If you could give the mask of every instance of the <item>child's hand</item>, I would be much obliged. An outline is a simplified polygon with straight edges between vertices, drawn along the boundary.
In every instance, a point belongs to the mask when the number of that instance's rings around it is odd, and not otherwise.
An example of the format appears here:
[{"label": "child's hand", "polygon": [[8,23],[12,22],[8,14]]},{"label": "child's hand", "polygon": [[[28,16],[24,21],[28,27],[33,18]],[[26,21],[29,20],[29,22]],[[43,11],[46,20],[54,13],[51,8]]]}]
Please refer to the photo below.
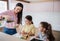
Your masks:
[{"label": "child's hand", "polygon": [[30,35],[33,33],[31,32],[27,33]]},{"label": "child's hand", "polygon": [[26,32],[22,31],[21,34],[23,35],[28,34]]},{"label": "child's hand", "polygon": [[38,36],[36,36],[36,38],[41,38]]},{"label": "child's hand", "polygon": [[39,36],[35,36],[36,39],[39,39]]}]

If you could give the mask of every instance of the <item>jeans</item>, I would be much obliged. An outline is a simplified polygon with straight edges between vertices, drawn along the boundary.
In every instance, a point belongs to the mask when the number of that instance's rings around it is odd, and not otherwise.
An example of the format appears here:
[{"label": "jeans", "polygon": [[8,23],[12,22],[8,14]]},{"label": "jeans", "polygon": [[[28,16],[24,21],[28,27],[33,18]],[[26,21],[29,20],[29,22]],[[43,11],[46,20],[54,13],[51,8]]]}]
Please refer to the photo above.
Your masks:
[{"label": "jeans", "polygon": [[18,32],[16,30],[15,28],[13,29],[8,28],[4,27],[3,32],[7,34],[12,35]]}]

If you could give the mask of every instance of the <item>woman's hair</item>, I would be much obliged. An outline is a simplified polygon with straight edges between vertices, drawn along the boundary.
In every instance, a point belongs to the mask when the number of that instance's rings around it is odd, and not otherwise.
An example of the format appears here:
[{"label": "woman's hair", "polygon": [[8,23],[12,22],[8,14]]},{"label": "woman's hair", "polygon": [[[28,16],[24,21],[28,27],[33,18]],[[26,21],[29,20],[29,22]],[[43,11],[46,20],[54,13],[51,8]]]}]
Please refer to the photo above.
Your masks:
[{"label": "woman's hair", "polygon": [[22,7],[22,9],[19,13],[18,11],[17,18],[17,24],[21,24],[20,23],[22,24],[22,16],[23,8],[23,4],[22,3],[18,3],[17,2],[16,7],[18,6]]},{"label": "woman's hair", "polygon": [[30,21],[31,21],[32,25],[33,24],[32,17],[33,16],[27,15],[25,18]]},{"label": "woman's hair", "polygon": [[50,24],[46,22],[42,22],[39,24],[43,25],[41,26],[47,30],[45,32],[49,41],[55,41],[55,38],[52,33],[52,28],[51,24]]}]

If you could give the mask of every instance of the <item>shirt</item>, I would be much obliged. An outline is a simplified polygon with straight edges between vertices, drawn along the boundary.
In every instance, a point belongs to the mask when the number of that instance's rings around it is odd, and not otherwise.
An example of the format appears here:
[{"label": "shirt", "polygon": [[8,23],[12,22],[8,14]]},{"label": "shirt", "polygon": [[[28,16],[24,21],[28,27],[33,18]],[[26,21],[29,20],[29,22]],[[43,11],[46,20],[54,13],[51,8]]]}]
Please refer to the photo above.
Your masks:
[{"label": "shirt", "polygon": [[39,39],[40,40],[46,41],[47,39],[47,35],[46,34],[42,34],[41,32],[38,33]]},{"label": "shirt", "polygon": [[[17,20],[17,14],[16,16],[13,10],[8,10],[8,11],[1,13],[0,14],[1,15],[7,19],[10,15],[10,18],[8,19],[14,20],[14,22],[8,23],[6,21],[5,27],[10,28],[14,28],[15,24],[16,26]],[[5,15],[7,16],[4,16]]]},{"label": "shirt", "polygon": [[32,32],[32,34],[35,34],[35,27],[32,23],[31,25],[24,25],[22,29],[22,31],[26,32],[27,33]]}]

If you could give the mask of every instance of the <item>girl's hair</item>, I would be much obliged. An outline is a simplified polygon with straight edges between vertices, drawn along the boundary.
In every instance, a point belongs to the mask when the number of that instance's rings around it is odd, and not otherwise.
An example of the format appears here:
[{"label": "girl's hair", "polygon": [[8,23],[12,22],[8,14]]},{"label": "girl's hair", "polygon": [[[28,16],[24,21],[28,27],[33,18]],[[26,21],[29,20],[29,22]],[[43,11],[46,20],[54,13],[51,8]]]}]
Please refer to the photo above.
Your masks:
[{"label": "girl's hair", "polygon": [[47,30],[45,32],[49,41],[55,41],[55,39],[52,33],[52,28],[51,24],[50,24],[46,22],[42,22],[39,24],[43,25],[41,26]]},{"label": "girl's hair", "polygon": [[32,17],[33,16],[27,15],[25,18],[30,21],[31,21],[32,25],[33,24]]},{"label": "girl's hair", "polygon": [[18,11],[17,18],[17,24],[22,24],[22,16],[23,8],[23,4],[22,3],[18,3],[17,2],[16,7],[18,6],[22,7],[22,9],[19,13]]}]

